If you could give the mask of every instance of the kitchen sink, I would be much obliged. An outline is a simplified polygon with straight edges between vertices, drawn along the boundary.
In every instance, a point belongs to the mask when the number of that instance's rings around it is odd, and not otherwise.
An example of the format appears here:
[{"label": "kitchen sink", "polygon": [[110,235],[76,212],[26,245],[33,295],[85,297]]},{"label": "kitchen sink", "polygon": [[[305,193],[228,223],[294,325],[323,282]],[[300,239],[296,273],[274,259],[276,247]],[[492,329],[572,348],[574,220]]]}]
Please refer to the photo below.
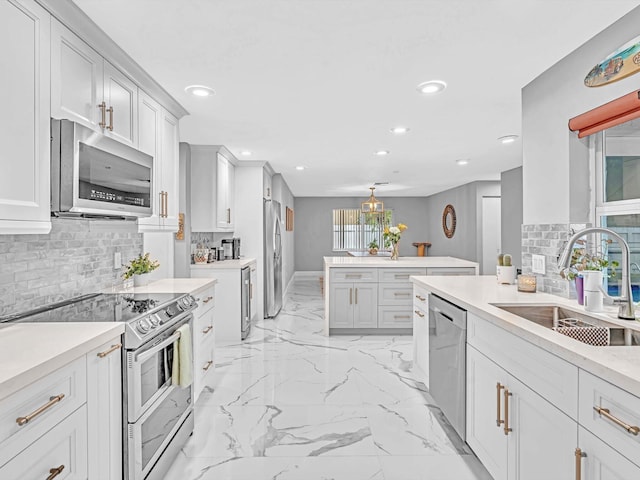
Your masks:
[{"label": "kitchen sink", "polygon": [[582,312],[565,307],[551,304],[528,305],[514,304],[494,304],[494,306],[549,329],[555,329],[559,327],[569,326],[570,334],[564,334],[584,343],[593,344],[584,337],[589,337],[590,332],[598,329],[593,327],[600,327],[608,330],[609,336],[609,346],[640,346],[640,332],[616,324],[610,323]]}]

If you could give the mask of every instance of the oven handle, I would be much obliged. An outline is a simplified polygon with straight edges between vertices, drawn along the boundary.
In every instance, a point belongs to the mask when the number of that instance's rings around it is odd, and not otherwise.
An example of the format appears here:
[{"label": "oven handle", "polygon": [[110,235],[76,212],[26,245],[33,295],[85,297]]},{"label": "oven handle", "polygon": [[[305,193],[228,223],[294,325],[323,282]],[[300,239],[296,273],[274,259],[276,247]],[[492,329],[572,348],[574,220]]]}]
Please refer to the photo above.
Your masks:
[{"label": "oven handle", "polygon": [[159,351],[180,338],[181,334],[180,332],[176,332],[170,337],[150,349],[140,353],[135,356],[135,362],[143,362],[154,355]]}]

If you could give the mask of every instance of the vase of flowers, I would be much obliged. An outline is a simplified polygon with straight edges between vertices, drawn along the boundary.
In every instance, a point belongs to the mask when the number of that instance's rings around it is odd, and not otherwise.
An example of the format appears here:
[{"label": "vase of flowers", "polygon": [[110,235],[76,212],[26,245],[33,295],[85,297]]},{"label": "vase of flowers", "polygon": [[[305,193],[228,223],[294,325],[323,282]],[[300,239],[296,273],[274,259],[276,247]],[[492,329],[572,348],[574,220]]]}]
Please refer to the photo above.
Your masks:
[{"label": "vase of flowers", "polygon": [[[615,268],[619,266],[619,262],[612,260],[608,260],[605,256],[601,255],[597,252],[593,253],[587,252],[586,246],[582,248],[578,248],[573,251],[569,267],[560,272],[560,276],[570,281],[575,281],[578,303],[582,305],[587,292],[598,292],[603,282],[603,278],[608,278],[617,276]],[[601,307],[596,306],[594,311],[600,311]]]},{"label": "vase of flowers", "polygon": [[150,253],[141,254],[137,257],[131,260],[127,266],[123,274],[123,278],[126,280],[133,277],[134,287],[146,286],[149,281],[149,277],[147,274],[156,269],[160,266],[158,260],[150,260]]},{"label": "vase of flowers", "polygon": [[397,225],[384,228],[383,236],[385,244],[385,247],[392,247],[392,251],[391,260],[398,260],[399,256],[399,242],[401,238],[402,233],[408,228],[405,224],[400,223]]}]

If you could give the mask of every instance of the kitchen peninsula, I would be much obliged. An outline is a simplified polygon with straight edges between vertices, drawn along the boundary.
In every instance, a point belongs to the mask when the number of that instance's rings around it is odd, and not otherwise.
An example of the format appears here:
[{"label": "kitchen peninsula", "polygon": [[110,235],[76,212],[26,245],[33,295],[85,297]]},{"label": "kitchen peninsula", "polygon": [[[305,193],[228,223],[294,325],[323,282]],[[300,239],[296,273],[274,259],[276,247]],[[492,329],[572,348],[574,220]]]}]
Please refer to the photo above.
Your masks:
[{"label": "kitchen peninsula", "polygon": [[412,334],[412,285],[409,277],[419,275],[478,275],[478,263],[452,257],[402,257],[396,261],[389,258],[370,256],[372,257],[324,257],[325,299],[325,334]]}]

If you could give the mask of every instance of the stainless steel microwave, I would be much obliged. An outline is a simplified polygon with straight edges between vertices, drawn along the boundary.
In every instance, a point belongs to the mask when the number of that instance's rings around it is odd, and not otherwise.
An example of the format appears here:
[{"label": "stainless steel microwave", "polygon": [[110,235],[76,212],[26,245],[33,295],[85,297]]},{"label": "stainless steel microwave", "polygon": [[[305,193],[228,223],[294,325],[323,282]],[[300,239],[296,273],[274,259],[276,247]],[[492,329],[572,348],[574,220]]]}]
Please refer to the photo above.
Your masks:
[{"label": "stainless steel microwave", "polygon": [[114,217],[133,219],[152,215],[153,181],[153,157],[72,121],[51,119],[51,209],[53,214],[59,216]]}]

